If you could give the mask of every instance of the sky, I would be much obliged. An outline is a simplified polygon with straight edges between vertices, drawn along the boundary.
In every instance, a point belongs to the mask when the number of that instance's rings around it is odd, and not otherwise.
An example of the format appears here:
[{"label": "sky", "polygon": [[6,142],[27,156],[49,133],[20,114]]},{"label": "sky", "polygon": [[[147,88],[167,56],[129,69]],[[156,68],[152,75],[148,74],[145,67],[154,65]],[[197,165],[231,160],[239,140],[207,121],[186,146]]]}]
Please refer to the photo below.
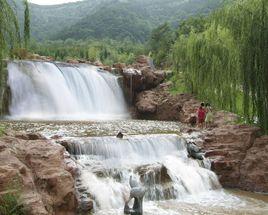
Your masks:
[{"label": "sky", "polygon": [[75,2],[80,0],[29,0],[29,2],[41,5],[52,5],[66,3],[71,2]]}]

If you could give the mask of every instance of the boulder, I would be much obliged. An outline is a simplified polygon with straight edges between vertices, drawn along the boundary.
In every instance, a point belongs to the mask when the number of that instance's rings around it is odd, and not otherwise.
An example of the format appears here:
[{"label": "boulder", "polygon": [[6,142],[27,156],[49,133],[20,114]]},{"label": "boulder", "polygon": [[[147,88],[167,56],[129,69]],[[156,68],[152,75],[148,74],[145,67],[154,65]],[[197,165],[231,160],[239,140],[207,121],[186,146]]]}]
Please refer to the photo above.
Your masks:
[{"label": "boulder", "polygon": [[113,64],[112,68],[114,68],[114,69],[118,74],[122,74],[124,70],[125,67],[126,69],[126,65],[123,63],[115,63],[117,64]]},{"label": "boulder", "polygon": [[155,71],[150,68],[150,67],[146,67],[141,69],[141,72],[144,77],[144,89],[148,90],[156,87],[165,80],[165,72],[161,71]]},{"label": "boulder", "polygon": [[135,172],[137,172],[140,176],[140,181],[146,185],[150,186],[149,182],[152,182],[152,180],[155,184],[159,184],[163,185],[166,183],[171,183],[172,181],[171,177],[169,176],[167,168],[164,165],[160,164],[154,164],[150,165],[146,165],[136,168]]},{"label": "boulder", "polygon": [[69,59],[65,62],[72,64],[79,64],[79,61],[75,59]]},{"label": "boulder", "polygon": [[93,65],[94,65],[98,67],[103,67],[104,66],[102,62],[98,60],[97,59],[94,63],[93,61]]},{"label": "boulder", "polygon": [[109,72],[112,72],[112,67],[110,66],[103,66],[102,69]]},{"label": "boulder", "polygon": [[180,96],[170,94],[169,92],[166,88],[166,84],[161,84],[156,88],[152,90],[140,92],[137,96],[135,105],[137,113],[136,114],[138,118],[143,119],[158,120],[162,120],[181,121],[183,118],[183,101]]},{"label": "boulder", "polygon": [[[69,168],[69,164],[65,162],[64,157],[65,149],[61,146],[42,139],[34,140],[25,140],[12,137],[3,137],[0,141],[0,192],[6,191],[8,187],[14,188],[20,187],[20,195],[23,203],[29,215],[58,214],[75,214],[77,207],[77,202],[74,185],[74,179]],[[16,187],[14,185],[11,179],[16,183]]]},{"label": "boulder", "polygon": [[47,138],[42,135],[38,133],[16,133],[15,136],[16,138],[26,140],[44,140]]},{"label": "boulder", "polygon": [[260,129],[256,127],[245,125],[224,125],[210,131],[205,134],[206,138],[204,139],[203,148],[206,152],[205,156],[212,160],[212,170],[216,172],[223,187],[238,188],[245,190],[263,192],[268,192],[268,161],[267,163],[268,155],[268,136],[260,136]]},{"label": "boulder", "polygon": [[139,114],[144,116],[149,115],[155,114],[157,111],[157,102],[156,102],[154,97],[157,96],[153,93],[155,92],[148,91],[150,92],[140,94],[138,95],[137,100],[136,107]]},{"label": "boulder", "polygon": [[255,140],[251,148],[248,149],[245,157],[240,166],[240,174],[239,187],[241,187],[247,190],[251,191],[264,192],[268,192],[268,136],[263,136],[256,139]]}]

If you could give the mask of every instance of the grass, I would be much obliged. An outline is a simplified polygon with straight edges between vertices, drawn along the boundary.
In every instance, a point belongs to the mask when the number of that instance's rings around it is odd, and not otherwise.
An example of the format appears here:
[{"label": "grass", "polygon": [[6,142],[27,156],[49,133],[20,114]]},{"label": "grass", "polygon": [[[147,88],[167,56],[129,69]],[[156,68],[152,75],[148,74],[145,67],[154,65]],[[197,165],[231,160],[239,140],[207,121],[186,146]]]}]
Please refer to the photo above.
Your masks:
[{"label": "grass", "polygon": [[16,193],[6,193],[0,196],[0,214],[3,215],[26,215],[26,212],[22,204],[20,204],[18,198],[19,200],[19,195]]},{"label": "grass", "polygon": [[0,125],[0,137],[2,137],[5,133],[6,127],[2,125]]},{"label": "grass", "polygon": [[0,194],[0,215],[27,215],[26,209],[25,208],[21,202],[20,200],[21,186],[21,185],[18,178],[14,178],[13,181],[11,178],[11,182],[7,185],[5,190],[1,193]]},{"label": "grass", "polygon": [[188,92],[187,88],[186,87],[183,79],[183,75],[180,73],[176,73],[176,74],[168,78],[168,81],[170,81],[174,84],[173,85],[170,90],[170,93],[174,95],[182,93],[184,93]]}]

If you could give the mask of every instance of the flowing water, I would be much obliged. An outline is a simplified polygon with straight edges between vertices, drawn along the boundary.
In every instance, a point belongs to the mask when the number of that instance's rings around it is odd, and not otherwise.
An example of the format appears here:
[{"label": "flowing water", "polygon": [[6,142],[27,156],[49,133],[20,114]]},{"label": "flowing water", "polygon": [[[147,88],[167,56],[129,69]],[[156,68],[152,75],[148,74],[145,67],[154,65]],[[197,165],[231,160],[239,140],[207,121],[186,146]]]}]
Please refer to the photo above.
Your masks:
[{"label": "flowing water", "polygon": [[79,120],[120,119],[128,117],[123,94],[118,82],[118,77],[104,71],[98,71],[97,67],[84,64],[75,65],[58,63],[25,61],[17,61],[8,63],[8,84],[10,87],[12,96],[10,110],[10,119],[54,119],[67,120],[74,119]]},{"label": "flowing water", "polygon": [[[49,138],[61,138],[58,140],[67,142],[69,151],[77,162],[81,172],[80,176],[76,183],[77,188],[83,198],[89,197],[95,200],[95,214],[102,215],[112,215],[123,214],[124,201],[128,197],[129,189],[129,177],[132,176],[138,179],[147,190],[144,203],[144,215],[170,215],[213,214],[221,215],[230,214],[252,214],[261,215],[268,214],[268,197],[264,195],[222,189],[215,174],[208,169],[209,162],[200,162],[188,158],[185,147],[185,138],[199,139],[198,132],[190,136],[180,133],[181,124],[173,122],[143,121],[135,120],[120,120],[116,121],[90,122],[82,121],[56,122],[58,121],[37,122],[15,121],[6,121],[1,123],[18,131],[39,132]],[[114,137],[120,129],[126,135],[122,140]]]},{"label": "flowing water", "polygon": [[[80,201],[94,200],[96,215],[123,214],[124,203],[128,198],[130,190],[129,181],[130,176],[135,178],[147,189],[144,201],[144,214],[149,215],[230,214],[268,214],[268,198],[264,195],[252,194],[222,190],[217,177],[210,169],[210,161],[206,159],[202,162],[189,158],[186,149],[186,139],[198,140],[199,134],[195,133],[190,136],[180,132],[183,125],[175,122],[144,121],[136,120],[123,120],[128,117],[122,91],[118,82],[118,77],[88,65],[75,65],[55,63],[24,61],[9,62],[8,69],[9,73],[8,80],[12,96],[8,120],[1,122],[8,128],[19,131],[38,132],[51,139],[52,144],[64,143],[72,157],[77,163],[80,170],[80,175],[76,182],[76,187]],[[119,139],[115,137],[118,131],[123,132],[125,138]],[[93,121],[104,119],[113,121]]]}]

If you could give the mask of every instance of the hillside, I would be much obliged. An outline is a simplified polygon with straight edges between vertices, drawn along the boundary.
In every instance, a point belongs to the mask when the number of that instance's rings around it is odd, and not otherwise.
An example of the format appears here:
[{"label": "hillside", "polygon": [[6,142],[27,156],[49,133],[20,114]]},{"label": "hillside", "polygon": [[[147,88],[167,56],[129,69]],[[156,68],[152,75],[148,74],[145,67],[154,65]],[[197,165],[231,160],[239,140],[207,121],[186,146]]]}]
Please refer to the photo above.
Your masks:
[{"label": "hillside", "polygon": [[[71,38],[75,39],[94,38],[102,38],[123,39],[127,37],[134,41],[138,41],[142,42],[146,40],[152,29],[165,22],[170,22],[174,25],[177,25],[179,21],[193,15],[200,14],[206,14],[220,5],[221,0],[149,0],[145,1],[141,0],[85,0],[85,1],[60,5],[50,6],[41,6],[30,3],[32,32],[33,37],[38,40],[53,39],[64,39]],[[22,17],[23,10],[21,7],[21,0],[15,0],[18,6],[18,11],[19,17]]]},{"label": "hillside", "polygon": [[[43,40],[50,39],[55,33],[60,31],[65,28],[78,22],[88,14],[92,13],[96,10],[99,5],[104,4],[107,0],[87,0],[82,2],[64,4],[60,5],[52,5],[48,6],[32,4],[30,2],[31,28],[31,32],[33,37],[37,40]],[[12,0],[15,2],[18,15],[20,23],[24,22],[23,21],[23,7],[22,0]]]}]

